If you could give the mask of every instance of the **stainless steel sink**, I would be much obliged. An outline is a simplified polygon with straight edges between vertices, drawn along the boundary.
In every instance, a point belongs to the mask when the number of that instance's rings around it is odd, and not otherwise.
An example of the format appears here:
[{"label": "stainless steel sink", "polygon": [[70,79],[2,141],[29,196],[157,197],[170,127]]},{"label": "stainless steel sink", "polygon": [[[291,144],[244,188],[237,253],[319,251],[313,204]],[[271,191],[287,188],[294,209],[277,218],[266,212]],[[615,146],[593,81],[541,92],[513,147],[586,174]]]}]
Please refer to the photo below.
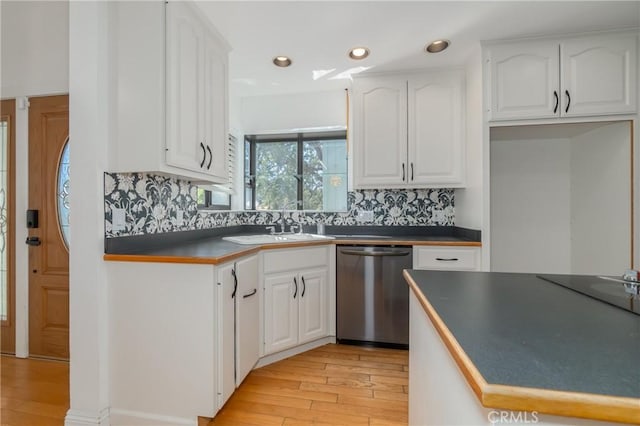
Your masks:
[{"label": "stainless steel sink", "polygon": [[224,237],[221,239],[239,244],[249,245],[266,244],[272,244],[303,241],[309,241],[332,240],[334,237],[322,235],[302,233],[303,234],[268,234],[246,235]]}]

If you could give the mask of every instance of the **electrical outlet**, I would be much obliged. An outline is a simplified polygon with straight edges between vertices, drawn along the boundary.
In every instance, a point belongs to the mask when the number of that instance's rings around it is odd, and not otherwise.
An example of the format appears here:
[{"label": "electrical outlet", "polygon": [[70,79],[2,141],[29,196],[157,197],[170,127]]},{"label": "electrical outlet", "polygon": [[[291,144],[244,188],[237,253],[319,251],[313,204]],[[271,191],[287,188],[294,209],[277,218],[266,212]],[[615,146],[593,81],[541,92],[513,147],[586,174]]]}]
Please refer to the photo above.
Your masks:
[{"label": "electrical outlet", "polygon": [[432,221],[435,222],[440,223],[445,221],[446,219],[445,214],[443,210],[433,210],[432,213]]},{"label": "electrical outlet", "polygon": [[370,211],[360,210],[357,216],[357,220],[360,222],[373,222],[374,218],[374,214],[373,211]]},{"label": "electrical outlet", "polygon": [[125,230],[126,226],[126,213],[125,209],[119,208],[112,208],[112,231],[116,232]]},{"label": "electrical outlet", "polygon": [[177,226],[181,226],[183,225],[184,217],[184,211],[180,209],[178,209],[176,213],[176,220]]}]

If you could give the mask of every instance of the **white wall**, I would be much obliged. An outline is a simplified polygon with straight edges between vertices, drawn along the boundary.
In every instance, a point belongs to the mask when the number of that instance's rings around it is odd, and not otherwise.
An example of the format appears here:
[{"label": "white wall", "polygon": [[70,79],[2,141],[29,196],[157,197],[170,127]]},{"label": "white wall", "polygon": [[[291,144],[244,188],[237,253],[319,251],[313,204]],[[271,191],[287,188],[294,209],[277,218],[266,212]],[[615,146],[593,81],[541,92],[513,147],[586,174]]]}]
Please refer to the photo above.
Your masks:
[{"label": "white wall", "polygon": [[346,91],[342,90],[327,92],[316,92],[282,95],[247,97],[241,99],[241,126],[246,134],[252,134],[290,132],[303,129],[332,130],[346,128],[347,112]]},{"label": "white wall", "polygon": [[609,125],[572,138],[571,146],[571,235],[572,241],[571,270],[584,274],[600,274],[621,275],[623,270],[631,267],[630,250],[632,233],[631,228],[631,198],[629,182],[631,161],[630,127],[628,121]]},{"label": "white wall", "polygon": [[2,40],[1,45],[2,55],[0,95],[4,98],[8,98],[68,92],[69,27],[68,10],[68,2],[64,1],[33,2],[27,1],[1,1],[2,13]]},{"label": "white wall", "polygon": [[1,1],[0,6],[1,21],[0,42],[0,98],[17,98],[16,123],[16,173],[15,226],[16,244],[15,248],[16,270],[16,355],[20,357],[28,357],[28,248],[23,242],[27,234],[24,212],[28,209],[28,113],[26,97],[68,93],[69,87],[69,30],[68,1],[37,2],[15,1]]},{"label": "white wall", "polygon": [[570,139],[521,139],[491,141],[491,186],[490,190],[491,216],[491,270],[507,272],[570,273],[570,201],[569,197],[570,185],[569,163],[570,159]]},{"label": "white wall", "polygon": [[466,98],[466,188],[455,190],[455,222],[457,226],[475,229],[482,229],[483,189],[483,131],[482,98],[482,74],[481,47],[479,42],[466,66],[466,85],[467,89]]},{"label": "white wall", "polygon": [[72,226],[70,248],[70,407],[65,420],[65,425],[108,425],[108,412],[109,402],[107,313],[108,299],[106,269],[103,259],[104,243],[104,195],[103,173],[107,168],[110,124],[108,108],[111,91],[108,75],[108,39],[107,28],[108,2],[71,2],[70,7],[70,141],[70,160],[72,164],[71,198]]}]

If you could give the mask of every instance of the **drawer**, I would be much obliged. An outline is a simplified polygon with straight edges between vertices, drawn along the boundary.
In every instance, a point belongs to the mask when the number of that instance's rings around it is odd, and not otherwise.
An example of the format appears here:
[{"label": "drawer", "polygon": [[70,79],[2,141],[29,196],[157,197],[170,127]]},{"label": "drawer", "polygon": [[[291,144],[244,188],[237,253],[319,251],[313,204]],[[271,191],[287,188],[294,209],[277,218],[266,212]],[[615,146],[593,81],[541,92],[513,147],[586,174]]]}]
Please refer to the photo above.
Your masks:
[{"label": "drawer", "polygon": [[323,246],[321,247],[297,248],[277,250],[269,250],[263,252],[263,269],[265,273],[281,272],[291,270],[297,270],[315,267],[325,267],[329,265],[329,246]]},{"label": "drawer", "polygon": [[413,265],[414,269],[456,270],[480,270],[480,247],[453,247],[439,246],[435,247],[425,246],[414,246],[414,263]]}]

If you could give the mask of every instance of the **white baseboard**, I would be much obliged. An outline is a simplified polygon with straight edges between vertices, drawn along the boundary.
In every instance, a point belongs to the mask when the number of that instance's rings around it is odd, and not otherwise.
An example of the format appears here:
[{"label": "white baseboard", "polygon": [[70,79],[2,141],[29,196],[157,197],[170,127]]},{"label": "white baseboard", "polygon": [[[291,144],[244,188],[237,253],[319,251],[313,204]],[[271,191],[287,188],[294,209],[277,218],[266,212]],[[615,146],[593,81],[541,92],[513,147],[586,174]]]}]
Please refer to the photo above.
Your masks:
[{"label": "white baseboard", "polygon": [[86,412],[70,409],[68,411],[65,417],[65,426],[109,426],[110,422],[110,410],[106,408],[97,413],[93,412]]},{"label": "white baseboard", "polygon": [[114,409],[112,408],[110,412],[110,425],[113,426],[168,426],[197,426],[198,421],[197,417],[192,419],[190,418],[185,418],[159,415],[151,413],[139,412],[135,411]]},{"label": "white baseboard", "polygon": [[259,360],[255,367],[258,368],[271,364],[318,347],[331,343],[336,343],[336,339],[335,336],[328,336],[323,338],[279,352],[265,356]]}]

